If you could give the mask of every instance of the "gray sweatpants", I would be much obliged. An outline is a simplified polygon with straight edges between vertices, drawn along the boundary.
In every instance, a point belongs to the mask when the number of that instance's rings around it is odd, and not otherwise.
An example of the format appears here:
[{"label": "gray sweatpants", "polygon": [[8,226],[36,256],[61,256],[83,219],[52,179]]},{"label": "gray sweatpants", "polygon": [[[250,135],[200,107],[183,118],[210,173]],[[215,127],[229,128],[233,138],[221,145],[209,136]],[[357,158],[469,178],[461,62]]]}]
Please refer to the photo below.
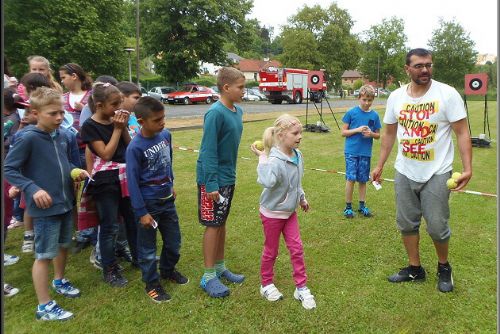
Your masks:
[{"label": "gray sweatpants", "polygon": [[448,223],[450,215],[449,204],[449,199],[450,191],[447,187],[446,183],[447,179],[451,177],[451,171],[440,175],[434,175],[425,183],[416,182],[411,180],[404,175],[396,171],[395,178],[395,186],[397,213],[397,227],[403,235],[418,234],[422,216],[423,216],[427,224],[427,231],[434,241],[443,242],[447,241],[450,237],[451,233]]}]

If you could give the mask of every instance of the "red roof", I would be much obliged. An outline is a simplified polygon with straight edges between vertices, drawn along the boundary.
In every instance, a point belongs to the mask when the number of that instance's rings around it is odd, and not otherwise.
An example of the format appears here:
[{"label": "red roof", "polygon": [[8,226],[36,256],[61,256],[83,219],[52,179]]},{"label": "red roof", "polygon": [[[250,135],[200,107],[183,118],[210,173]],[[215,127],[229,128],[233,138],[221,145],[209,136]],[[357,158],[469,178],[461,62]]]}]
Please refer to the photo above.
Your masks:
[{"label": "red roof", "polygon": [[274,60],[268,61],[252,59],[241,59],[237,65],[235,66],[242,72],[258,72],[263,69],[271,66],[276,67],[280,67],[283,65],[278,61]]}]

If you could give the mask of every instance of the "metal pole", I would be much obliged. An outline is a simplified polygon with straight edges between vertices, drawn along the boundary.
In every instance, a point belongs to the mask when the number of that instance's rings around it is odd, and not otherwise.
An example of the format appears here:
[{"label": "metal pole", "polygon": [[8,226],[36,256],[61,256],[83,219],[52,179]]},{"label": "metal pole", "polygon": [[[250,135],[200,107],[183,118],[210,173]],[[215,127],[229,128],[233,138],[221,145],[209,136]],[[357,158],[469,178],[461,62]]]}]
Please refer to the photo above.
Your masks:
[{"label": "metal pole", "polygon": [[139,0],[136,0],[136,74],[137,86],[141,87],[140,86],[139,74],[140,70],[140,50],[139,45],[140,33],[140,29],[139,8]]},{"label": "metal pole", "polygon": [[131,51],[128,51],[128,57],[129,73],[129,82],[132,82],[132,76],[131,59]]},{"label": "metal pole", "polygon": [[379,80],[380,64],[380,55],[378,55],[377,58],[378,58],[377,71],[377,97],[379,94]]}]

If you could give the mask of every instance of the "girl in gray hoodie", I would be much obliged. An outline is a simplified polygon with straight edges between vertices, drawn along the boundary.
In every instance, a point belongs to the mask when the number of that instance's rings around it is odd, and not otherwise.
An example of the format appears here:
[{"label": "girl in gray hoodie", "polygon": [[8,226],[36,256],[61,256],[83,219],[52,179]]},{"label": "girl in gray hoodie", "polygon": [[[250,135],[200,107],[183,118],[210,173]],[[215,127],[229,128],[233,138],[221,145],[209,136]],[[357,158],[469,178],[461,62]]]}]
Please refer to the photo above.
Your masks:
[{"label": "girl in gray hoodie", "polygon": [[312,309],[316,307],[314,297],[306,286],[307,278],[304,261],[303,246],[301,241],[296,209],[299,205],[306,212],[310,209],[301,184],[304,169],[302,154],[298,149],[302,136],[302,125],[296,117],[285,114],[278,117],[273,126],[266,129],[263,136],[264,150],[259,150],[255,142],[250,148],[259,158],[257,169],[258,177],[257,182],[264,187],[260,200],[260,215],[262,222],[265,239],[261,262],[261,283],[260,292],[263,297],[270,301],[281,300],[283,296],[273,283],[274,272],[273,267],[278,254],[280,234],[283,234],[286,245],[289,250],[293,269],[293,276],[296,287],[294,294],[294,298],[300,301],[305,309]]}]

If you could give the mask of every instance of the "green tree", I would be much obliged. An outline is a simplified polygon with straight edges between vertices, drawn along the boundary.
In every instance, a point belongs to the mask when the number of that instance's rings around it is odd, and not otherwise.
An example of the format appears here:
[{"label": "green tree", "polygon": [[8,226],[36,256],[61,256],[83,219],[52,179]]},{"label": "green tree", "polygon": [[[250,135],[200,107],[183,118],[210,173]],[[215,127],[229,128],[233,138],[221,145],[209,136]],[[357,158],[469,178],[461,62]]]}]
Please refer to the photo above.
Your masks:
[{"label": "green tree", "polygon": [[472,73],[484,73],[488,74],[488,89],[496,89],[497,87],[497,62],[492,63],[488,61],[486,64],[482,65],[476,65]]},{"label": "green tree", "polygon": [[260,25],[259,21],[255,19],[245,20],[239,32],[235,38],[226,42],[224,49],[229,52],[233,52],[244,58],[250,58],[259,59],[268,56],[271,50],[271,43],[270,36],[272,29]]},{"label": "green tree", "polygon": [[473,71],[477,57],[477,53],[474,49],[475,43],[470,36],[459,23],[452,21],[447,22],[440,18],[440,27],[433,31],[433,35],[428,44],[433,54],[433,61],[434,65],[433,76],[436,80],[442,81],[457,88],[464,87],[464,75]]},{"label": "green tree", "polygon": [[75,0],[70,2],[63,0],[5,0],[4,5],[4,37],[5,53],[16,75],[21,75],[26,72],[28,68],[26,58],[31,55],[42,55],[50,60],[56,72],[59,66],[69,62],[77,63],[94,76],[104,74],[112,75],[118,78],[123,78],[127,77],[126,55],[123,49],[125,45],[125,36],[123,32],[123,22],[122,18],[123,0],[105,0],[97,1]]},{"label": "green tree", "polygon": [[325,69],[328,74],[329,83],[340,87],[342,73],[346,70],[355,68],[360,58],[360,46],[357,37],[351,31],[353,24],[352,18],[347,11],[338,7],[336,3],[332,3],[326,10],[317,5],[310,7],[306,5],[294,16],[290,18],[281,35],[281,44],[284,52],[279,56],[284,65],[290,67],[299,67],[309,69]]},{"label": "green tree", "polygon": [[364,37],[364,52],[358,69],[371,81],[379,81],[385,89],[389,80],[396,80],[394,81],[404,80],[405,76],[403,66],[405,63],[405,57],[408,50],[405,45],[407,40],[404,30],[404,21],[395,17],[387,19],[383,19],[380,24],[372,26],[368,30],[363,33]]},{"label": "green tree", "polygon": [[234,41],[239,32],[245,27],[245,15],[249,13],[252,5],[252,0],[227,0],[222,2],[215,0],[173,0],[169,1],[145,0],[141,3],[141,38],[146,51],[153,56],[156,72],[164,77],[167,81],[180,82],[196,76],[199,70],[199,61],[219,64],[225,64],[227,60],[224,48],[225,41]]}]

